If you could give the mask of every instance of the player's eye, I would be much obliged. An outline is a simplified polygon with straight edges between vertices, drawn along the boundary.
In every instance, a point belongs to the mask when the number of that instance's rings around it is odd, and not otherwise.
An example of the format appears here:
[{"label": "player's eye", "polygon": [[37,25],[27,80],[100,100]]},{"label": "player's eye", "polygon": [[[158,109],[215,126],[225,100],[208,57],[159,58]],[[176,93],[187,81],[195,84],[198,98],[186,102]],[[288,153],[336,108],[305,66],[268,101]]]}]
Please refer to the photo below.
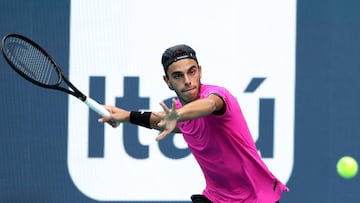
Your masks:
[{"label": "player's eye", "polygon": [[190,69],[189,72],[190,75],[194,75],[197,71],[197,69],[198,68],[194,67]]},{"label": "player's eye", "polygon": [[182,73],[175,73],[171,75],[173,76],[172,77],[175,79],[181,78],[183,75]]}]

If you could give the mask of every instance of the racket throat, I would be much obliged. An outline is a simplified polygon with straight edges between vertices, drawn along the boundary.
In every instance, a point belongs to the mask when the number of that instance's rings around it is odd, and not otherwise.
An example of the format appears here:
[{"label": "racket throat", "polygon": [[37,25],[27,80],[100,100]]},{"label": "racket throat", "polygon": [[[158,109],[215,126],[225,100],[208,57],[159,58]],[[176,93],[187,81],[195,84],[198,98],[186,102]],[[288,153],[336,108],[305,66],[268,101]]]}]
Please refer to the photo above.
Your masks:
[{"label": "racket throat", "polygon": [[80,95],[82,96],[78,96],[78,100],[79,99],[84,102],[88,99],[87,98],[85,95]]}]

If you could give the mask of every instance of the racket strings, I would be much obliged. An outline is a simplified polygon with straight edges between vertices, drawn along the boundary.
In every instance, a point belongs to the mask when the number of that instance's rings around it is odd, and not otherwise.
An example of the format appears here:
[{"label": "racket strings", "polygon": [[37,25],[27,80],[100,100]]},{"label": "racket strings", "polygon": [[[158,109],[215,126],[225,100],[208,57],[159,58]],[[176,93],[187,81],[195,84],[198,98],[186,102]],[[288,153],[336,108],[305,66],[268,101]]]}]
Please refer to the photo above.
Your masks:
[{"label": "racket strings", "polygon": [[11,61],[19,71],[23,73],[25,76],[30,78],[40,83],[47,85],[55,85],[59,83],[59,74],[55,65],[48,56],[41,51],[36,47],[29,43],[21,39],[15,38],[9,38],[6,44],[6,48],[8,56]]}]

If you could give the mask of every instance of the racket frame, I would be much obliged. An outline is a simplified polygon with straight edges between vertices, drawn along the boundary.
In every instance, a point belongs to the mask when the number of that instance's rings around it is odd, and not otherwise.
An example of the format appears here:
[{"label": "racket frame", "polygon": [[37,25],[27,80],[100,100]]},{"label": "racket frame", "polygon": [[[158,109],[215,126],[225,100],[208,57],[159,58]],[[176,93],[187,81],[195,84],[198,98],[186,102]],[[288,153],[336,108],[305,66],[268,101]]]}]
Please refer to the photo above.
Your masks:
[{"label": "racket frame", "polygon": [[[38,44],[32,40],[24,36],[17,34],[9,34],[3,37],[1,46],[2,48],[2,52],[6,60],[15,71],[25,79],[33,83],[34,84],[44,88],[47,88],[59,90],[72,95],[83,101],[85,101],[87,97],[70,82],[48,52]],[[51,63],[55,69],[58,75],[58,79],[57,83],[51,85],[42,83],[28,76],[17,68],[17,66],[9,59],[8,52],[6,49],[6,40],[13,37],[14,38],[18,38],[28,43],[32,46],[33,46],[43,54],[44,54]],[[60,86],[62,82],[63,80],[73,91],[70,90],[66,88]]]},{"label": "racket frame", "polygon": [[[6,34],[2,39],[1,46],[4,57],[10,66],[20,75],[25,79],[38,86],[51,89],[59,90],[74,96],[84,102],[89,107],[100,115],[103,116],[109,116],[110,112],[105,108],[94,100],[88,97],[75,87],[63,73],[60,68],[47,51],[38,44],[32,40],[22,35],[16,34]],[[12,37],[17,38],[23,40],[33,46],[37,49],[43,54],[44,54],[54,67],[58,75],[58,79],[57,83],[51,85],[42,83],[28,76],[20,70],[17,67],[10,59],[10,56],[8,56],[5,44],[7,39]],[[114,120],[110,120],[106,122],[115,128],[121,123]],[[60,86],[63,80],[71,89],[65,88]]]}]

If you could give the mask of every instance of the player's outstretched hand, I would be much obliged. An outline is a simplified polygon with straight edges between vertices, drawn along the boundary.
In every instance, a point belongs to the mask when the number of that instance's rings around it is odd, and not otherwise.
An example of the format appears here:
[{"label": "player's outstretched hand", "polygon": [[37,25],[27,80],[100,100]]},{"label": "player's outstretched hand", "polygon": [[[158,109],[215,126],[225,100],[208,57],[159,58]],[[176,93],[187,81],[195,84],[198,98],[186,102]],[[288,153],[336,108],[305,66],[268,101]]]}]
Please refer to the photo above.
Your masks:
[{"label": "player's outstretched hand", "polygon": [[171,109],[168,108],[164,102],[160,102],[160,104],[162,107],[164,111],[165,112],[153,112],[154,114],[160,118],[161,118],[161,120],[158,124],[159,127],[163,129],[163,131],[156,137],[156,141],[160,141],[161,140],[169,134],[173,132],[176,127],[176,124],[179,118],[179,116],[176,110],[176,101],[174,98],[172,101],[172,105]]}]

